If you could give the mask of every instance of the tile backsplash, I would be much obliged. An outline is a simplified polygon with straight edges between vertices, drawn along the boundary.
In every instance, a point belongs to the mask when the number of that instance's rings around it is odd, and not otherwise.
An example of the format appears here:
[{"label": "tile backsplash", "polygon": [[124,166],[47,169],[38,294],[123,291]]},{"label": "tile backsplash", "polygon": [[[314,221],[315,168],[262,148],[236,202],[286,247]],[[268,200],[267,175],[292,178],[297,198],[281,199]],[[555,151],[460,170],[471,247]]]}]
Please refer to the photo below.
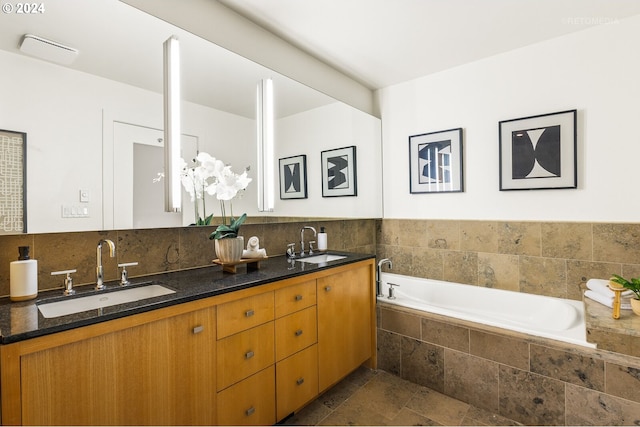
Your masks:
[{"label": "tile backsplash", "polygon": [[580,300],[585,281],[590,278],[609,278],[612,273],[634,277],[640,276],[640,224],[607,223],[434,220],[385,219],[377,222],[377,258],[391,258],[393,262],[393,272],[412,276],[451,281],[467,284]]}]

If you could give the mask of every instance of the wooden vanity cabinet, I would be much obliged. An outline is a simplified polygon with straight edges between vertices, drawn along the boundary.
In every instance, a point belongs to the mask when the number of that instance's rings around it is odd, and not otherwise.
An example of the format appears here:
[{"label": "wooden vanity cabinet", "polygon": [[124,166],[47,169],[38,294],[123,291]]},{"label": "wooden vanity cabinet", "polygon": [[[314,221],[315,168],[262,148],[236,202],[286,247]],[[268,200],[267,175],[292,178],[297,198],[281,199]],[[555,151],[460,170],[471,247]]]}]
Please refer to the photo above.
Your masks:
[{"label": "wooden vanity cabinet", "polygon": [[370,259],[267,284],[49,335],[0,346],[0,383],[2,424],[25,425],[271,425],[296,411],[365,362],[375,369],[375,329],[374,260]]},{"label": "wooden vanity cabinet", "polygon": [[[2,347],[2,424],[50,425],[209,425],[215,422],[215,391],[211,385],[215,380],[215,307],[172,315],[171,308],[24,341]],[[157,316],[169,316],[157,320]]]}]

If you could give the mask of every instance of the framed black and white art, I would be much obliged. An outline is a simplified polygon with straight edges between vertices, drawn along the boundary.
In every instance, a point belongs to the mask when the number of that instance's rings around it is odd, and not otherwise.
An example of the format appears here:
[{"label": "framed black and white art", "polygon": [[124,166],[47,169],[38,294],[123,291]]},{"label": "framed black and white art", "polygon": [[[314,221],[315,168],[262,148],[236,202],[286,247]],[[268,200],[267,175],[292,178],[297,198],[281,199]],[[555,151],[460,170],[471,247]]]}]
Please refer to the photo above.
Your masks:
[{"label": "framed black and white art", "polygon": [[307,178],[306,155],[299,155],[290,157],[279,159],[280,191],[280,197],[282,200],[291,199],[307,199]]},{"label": "framed black and white art", "polygon": [[342,148],[324,151],[321,152],[322,190],[322,197],[357,196],[357,183],[356,146],[350,146]]},{"label": "framed black and white art", "polygon": [[464,192],[463,169],[463,136],[462,127],[448,130],[409,136],[409,151],[410,193]]},{"label": "framed black and white art", "polygon": [[27,133],[8,130],[0,130],[0,150],[2,157],[0,172],[0,234],[27,233],[26,210],[26,137]]},{"label": "framed black and white art", "polygon": [[564,189],[571,188],[577,188],[577,152],[576,110],[569,110],[560,112],[502,121],[499,122],[500,190]]}]

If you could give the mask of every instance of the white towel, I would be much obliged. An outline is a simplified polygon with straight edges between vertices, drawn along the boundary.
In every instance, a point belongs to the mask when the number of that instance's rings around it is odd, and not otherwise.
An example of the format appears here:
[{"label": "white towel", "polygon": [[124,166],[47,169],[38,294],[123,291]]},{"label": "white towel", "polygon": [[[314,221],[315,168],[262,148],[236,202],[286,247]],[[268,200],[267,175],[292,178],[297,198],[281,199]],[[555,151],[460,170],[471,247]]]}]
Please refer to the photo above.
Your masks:
[{"label": "white towel", "polygon": [[[589,279],[586,284],[588,289],[607,297],[612,297],[616,294],[609,287],[609,280],[597,279]],[[633,295],[633,292],[628,289],[621,292],[621,297],[628,297]]]},{"label": "white towel", "polygon": [[252,259],[267,258],[266,250],[263,248],[256,250],[243,250],[242,258]]},{"label": "white towel", "polygon": [[[613,306],[613,297],[610,298],[601,294],[591,290],[586,290],[584,296],[598,302],[610,308],[614,307]],[[631,310],[631,306],[629,298],[621,298],[621,309],[627,310]]]}]

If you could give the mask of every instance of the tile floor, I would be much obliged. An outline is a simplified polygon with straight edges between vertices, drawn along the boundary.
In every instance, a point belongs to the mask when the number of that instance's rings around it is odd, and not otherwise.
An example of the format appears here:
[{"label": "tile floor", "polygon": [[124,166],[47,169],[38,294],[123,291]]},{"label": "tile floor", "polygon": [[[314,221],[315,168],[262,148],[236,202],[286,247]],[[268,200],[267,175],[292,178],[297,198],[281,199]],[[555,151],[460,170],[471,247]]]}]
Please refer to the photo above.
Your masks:
[{"label": "tile floor", "polygon": [[381,426],[385,425],[406,426],[430,426],[445,425],[449,426],[490,425],[519,425],[513,421],[444,395],[425,387],[406,381],[386,372],[361,368],[304,408],[298,413],[283,421],[284,425],[358,425]]}]

